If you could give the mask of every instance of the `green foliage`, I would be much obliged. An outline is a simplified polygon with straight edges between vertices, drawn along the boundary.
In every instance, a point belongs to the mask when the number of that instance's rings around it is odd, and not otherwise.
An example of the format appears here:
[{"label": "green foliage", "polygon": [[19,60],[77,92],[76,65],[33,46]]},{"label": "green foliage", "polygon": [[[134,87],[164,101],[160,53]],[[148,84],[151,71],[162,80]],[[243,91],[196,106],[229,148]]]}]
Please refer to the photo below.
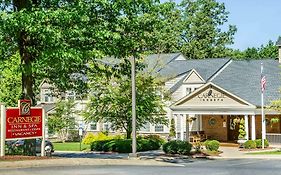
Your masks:
[{"label": "green foliage", "polygon": [[255,149],[256,147],[256,142],[253,140],[250,140],[246,141],[243,145],[245,149]]},{"label": "green foliage", "polygon": [[220,144],[220,142],[216,140],[206,140],[204,143],[205,146],[207,150],[212,151],[218,151]]},{"label": "green foliage", "polygon": [[[131,138],[132,127],[131,120],[132,112],[132,108],[130,71],[131,65],[128,59],[123,59],[120,63],[112,67],[105,66],[104,64],[94,65],[89,69],[95,70],[100,69],[96,72],[88,75],[90,81],[89,86],[91,91],[90,100],[84,112],[84,119],[88,122],[97,121],[110,122],[112,130],[125,130],[127,134],[127,138]],[[161,97],[165,92],[162,86],[162,81],[142,71],[143,65],[141,62],[137,62],[137,70],[139,71],[136,77],[136,96],[139,98],[136,98],[137,126],[137,131],[147,123],[158,124],[167,124],[167,121],[164,115],[165,114],[164,107],[166,98]]]},{"label": "green foliage", "polygon": [[244,119],[240,119],[239,130],[238,140],[239,139],[245,139],[246,134],[245,127],[245,123]]},{"label": "green foliage", "polygon": [[111,136],[107,135],[102,132],[100,132],[97,134],[96,135],[90,132],[88,132],[85,137],[84,137],[82,142],[84,143],[82,144],[86,144],[89,145],[94,142],[97,141],[111,140],[114,139],[121,138],[123,137],[118,135],[114,136]]},{"label": "green foliage", "polygon": [[176,154],[189,155],[191,150],[192,146],[191,144],[185,141],[175,140],[167,142],[163,146],[163,151],[167,154]]},{"label": "green foliage", "polygon": [[106,144],[109,143],[113,140],[97,140],[99,141],[95,141],[91,143],[91,151],[105,151],[103,150],[109,151],[109,146]]},{"label": "green foliage", "polygon": [[[256,140],[255,141],[257,149],[258,148],[262,148],[262,139],[258,139]],[[269,145],[268,141],[266,138],[264,141],[264,147],[268,147]]]},{"label": "green foliage", "polygon": [[6,106],[10,106],[13,107],[17,106],[18,99],[20,99],[21,93],[21,73],[19,68],[20,62],[19,55],[18,53],[16,54],[11,56],[9,60],[0,61],[0,73],[1,71],[0,78],[0,102],[4,102]]},{"label": "green foliage", "polygon": [[173,117],[171,120],[169,134],[170,137],[175,137],[176,136],[175,125],[175,121]]},{"label": "green foliage", "polygon": [[217,2],[216,0],[183,0],[180,5],[180,8],[184,10],[182,10],[182,38],[180,50],[187,58],[193,59],[216,58],[224,57],[229,55],[229,49],[225,46],[233,44],[234,35],[237,30],[235,26],[231,25],[223,32],[222,27],[227,22],[229,13],[226,10],[224,3]]},{"label": "green foliage", "polygon": [[243,51],[236,50],[232,51],[232,53],[231,57],[235,59],[257,59],[268,58],[272,58],[274,59],[278,57],[278,48],[274,43],[274,42],[270,40],[265,46],[263,45],[259,46],[261,47],[254,48],[256,47],[248,48]]},{"label": "green foliage", "polygon": [[79,131],[76,129],[72,130],[69,130],[68,133],[67,141],[70,142],[79,142],[80,140]]},{"label": "green foliage", "polygon": [[137,148],[138,150],[143,151],[154,150],[158,150],[165,141],[158,135],[147,135],[142,138],[139,138],[137,142],[138,143]]},{"label": "green foliage", "polygon": [[142,138],[155,141],[160,143],[161,145],[165,143],[165,140],[158,135],[154,135],[153,134],[149,135],[146,135]]},{"label": "green foliage", "polygon": [[[106,152],[109,151],[121,153],[128,153],[132,152],[132,139],[111,139],[107,140],[97,140],[91,143],[91,150],[96,151],[102,151]],[[148,136],[150,137],[144,138],[139,137],[137,140],[137,151],[141,151],[158,150],[162,144],[162,140],[157,137],[153,136]]]},{"label": "green foliage", "polygon": [[67,140],[67,137],[70,129],[74,129],[75,127],[75,119],[73,115],[76,113],[75,108],[75,104],[73,100],[70,100],[66,101],[58,101],[56,104],[55,111],[48,119],[48,127],[50,131],[50,132],[57,133],[59,137],[63,142]]}]

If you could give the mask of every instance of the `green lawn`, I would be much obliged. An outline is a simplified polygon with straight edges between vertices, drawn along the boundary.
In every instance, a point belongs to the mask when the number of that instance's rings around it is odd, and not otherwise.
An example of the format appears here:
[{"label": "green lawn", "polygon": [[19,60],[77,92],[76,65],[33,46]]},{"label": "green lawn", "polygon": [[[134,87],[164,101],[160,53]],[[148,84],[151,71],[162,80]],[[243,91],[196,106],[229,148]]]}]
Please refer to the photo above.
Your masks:
[{"label": "green lawn", "polygon": [[[80,143],[78,142],[67,142],[63,143],[53,143],[55,151],[57,150],[58,151],[80,151]],[[88,150],[90,149],[90,145],[85,145],[81,143],[81,150]]]},{"label": "green lawn", "polygon": [[248,153],[246,154],[257,155],[281,155],[281,150],[278,150],[274,151],[270,151],[258,152]]}]

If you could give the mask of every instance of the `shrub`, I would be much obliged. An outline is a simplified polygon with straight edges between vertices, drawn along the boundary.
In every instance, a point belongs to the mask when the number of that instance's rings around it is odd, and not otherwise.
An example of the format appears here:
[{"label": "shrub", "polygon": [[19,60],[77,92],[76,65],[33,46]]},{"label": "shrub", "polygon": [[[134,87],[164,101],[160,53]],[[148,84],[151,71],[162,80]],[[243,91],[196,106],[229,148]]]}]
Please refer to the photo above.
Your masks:
[{"label": "shrub", "polygon": [[121,139],[117,140],[112,140],[108,142],[104,145],[104,150],[102,151],[111,151],[121,153],[128,153],[132,152],[132,140],[130,139]]},{"label": "shrub", "polygon": [[175,140],[167,142],[163,146],[163,150],[165,153],[172,154],[178,154],[189,155],[191,150],[192,146],[191,144],[185,141]]},{"label": "shrub", "polygon": [[253,140],[250,140],[246,141],[243,145],[245,149],[255,149],[256,147],[256,142]]},{"label": "shrub", "polygon": [[79,130],[69,130],[67,141],[74,142],[79,142],[80,141],[80,137],[78,131]]},{"label": "shrub", "polygon": [[104,150],[108,151],[108,147],[107,149],[106,144],[112,141],[113,140],[97,140],[99,141],[95,141],[91,143],[91,151],[106,151]]},{"label": "shrub", "polygon": [[95,137],[93,133],[89,132],[88,132],[84,138],[83,137],[82,143],[88,145],[89,145],[94,141],[94,137]]},{"label": "shrub", "polygon": [[215,140],[206,140],[204,143],[205,146],[207,150],[212,151],[218,151],[220,143],[219,141]]},{"label": "shrub", "polygon": [[162,145],[163,144],[165,143],[165,140],[158,135],[148,135],[144,136],[144,139],[152,140],[157,142]]},{"label": "shrub", "polygon": [[[256,141],[255,139],[256,147],[257,148],[262,148],[262,139],[257,139]],[[264,147],[268,147],[269,145],[268,141],[266,138],[264,141]]]},{"label": "shrub", "polygon": [[84,143],[82,144],[87,144],[89,145],[95,141],[98,141],[111,140],[115,137],[111,136],[109,136],[105,135],[103,132],[99,132],[97,135],[93,135],[95,134],[89,132],[84,138],[82,142]]}]

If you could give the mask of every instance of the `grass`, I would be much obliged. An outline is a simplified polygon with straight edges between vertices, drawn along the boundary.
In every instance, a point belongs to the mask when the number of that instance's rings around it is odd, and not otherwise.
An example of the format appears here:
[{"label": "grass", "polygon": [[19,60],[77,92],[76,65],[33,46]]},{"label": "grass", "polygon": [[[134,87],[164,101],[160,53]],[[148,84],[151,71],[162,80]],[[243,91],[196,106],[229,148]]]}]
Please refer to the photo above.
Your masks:
[{"label": "grass", "polygon": [[[63,143],[53,143],[55,151],[80,151],[80,143],[78,142],[67,142]],[[90,149],[90,145],[86,145],[82,143],[81,144],[81,150],[88,150]]]},{"label": "grass", "polygon": [[277,150],[273,151],[269,151],[257,152],[248,153],[246,154],[255,155],[281,155],[281,150]]}]

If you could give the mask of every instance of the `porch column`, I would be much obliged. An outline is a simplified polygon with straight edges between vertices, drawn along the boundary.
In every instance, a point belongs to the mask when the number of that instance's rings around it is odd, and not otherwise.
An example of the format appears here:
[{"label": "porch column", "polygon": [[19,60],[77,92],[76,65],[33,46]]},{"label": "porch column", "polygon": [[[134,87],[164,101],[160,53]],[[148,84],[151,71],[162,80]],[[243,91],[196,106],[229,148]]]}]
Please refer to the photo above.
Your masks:
[{"label": "porch column", "polygon": [[190,142],[188,141],[190,141],[189,136],[189,115],[186,115],[186,121],[185,119],[186,127],[186,141]]},{"label": "porch column", "polygon": [[180,129],[181,127],[180,134],[180,138],[183,142],[184,138],[184,117],[181,113],[179,116],[180,116],[180,124],[181,122],[180,126],[181,124]]},{"label": "porch column", "polygon": [[256,134],[255,121],[255,115],[252,115],[251,118],[251,140],[256,140]]},{"label": "porch column", "polygon": [[247,141],[249,138],[249,128],[248,115],[245,115],[244,118],[245,122],[245,126],[246,136],[245,137]]}]

